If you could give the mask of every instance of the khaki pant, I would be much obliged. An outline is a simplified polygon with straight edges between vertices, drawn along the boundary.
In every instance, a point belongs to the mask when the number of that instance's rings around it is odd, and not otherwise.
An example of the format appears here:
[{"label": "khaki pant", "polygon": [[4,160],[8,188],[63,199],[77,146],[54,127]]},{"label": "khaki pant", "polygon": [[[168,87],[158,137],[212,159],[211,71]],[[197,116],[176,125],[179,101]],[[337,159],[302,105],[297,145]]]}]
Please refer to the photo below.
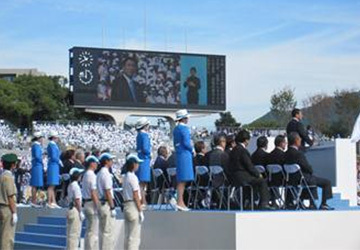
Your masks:
[{"label": "khaki pant", "polygon": [[110,250],[114,249],[113,230],[113,226],[116,218],[112,218],[110,208],[107,202],[106,204],[100,206],[99,228],[99,239],[100,249],[103,250]]},{"label": "khaki pant", "polygon": [[75,208],[72,208],[72,209],[68,211],[67,218],[67,249],[70,250],[74,250],[79,248],[80,237],[81,235],[81,227],[82,223],[81,223],[79,211]]},{"label": "khaki pant", "polygon": [[141,233],[141,225],[139,217],[139,212],[135,203],[135,202],[131,201],[129,202],[124,203],[124,207],[125,229],[124,249],[129,250],[134,250],[139,249],[140,245]]},{"label": "khaki pant", "polygon": [[95,207],[94,203],[91,201],[87,202],[85,202],[83,210],[86,218],[86,228],[85,241],[85,245],[84,249],[89,250],[95,250],[99,249],[98,238],[98,233],[99,225],[98,214]]},{"label": "khaki pant", "polygon": [[12,219],[12,214],[10,208],[7,206],[0,206],[0,249],[5,250],[10,250],[14,249],[14,241],[16,225],[14,227],[11,223]]}]

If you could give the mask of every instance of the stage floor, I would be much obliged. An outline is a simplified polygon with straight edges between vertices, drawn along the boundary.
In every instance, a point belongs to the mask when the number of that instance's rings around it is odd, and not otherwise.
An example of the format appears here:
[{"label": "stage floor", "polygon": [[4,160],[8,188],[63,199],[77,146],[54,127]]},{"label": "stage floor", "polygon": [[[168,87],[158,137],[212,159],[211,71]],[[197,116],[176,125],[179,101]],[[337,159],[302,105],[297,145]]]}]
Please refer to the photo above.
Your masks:
[{"label": "stage floor", "polygon": [[[315,250],[328,249],[351,250],[360,249],[359,227],[360,223],[360,209],[350,209],[348,210],[322,211],[243,211],[192,211],[188,212],[162,211],[145,211],[145,221],[142,228],[142,238],[141,249],[226,249],[255,250],[259,249],[296,250],[308,249]],[[37,217],[60,217],[65,218],[66,209],[43,209],[19,208],[19,218],[18,231],[22,231],[26,223],[36,223]],[[116,240],[114,249],[123,249],[124,226],[123,215],[119,210],[117,220],[113,233]]]}]

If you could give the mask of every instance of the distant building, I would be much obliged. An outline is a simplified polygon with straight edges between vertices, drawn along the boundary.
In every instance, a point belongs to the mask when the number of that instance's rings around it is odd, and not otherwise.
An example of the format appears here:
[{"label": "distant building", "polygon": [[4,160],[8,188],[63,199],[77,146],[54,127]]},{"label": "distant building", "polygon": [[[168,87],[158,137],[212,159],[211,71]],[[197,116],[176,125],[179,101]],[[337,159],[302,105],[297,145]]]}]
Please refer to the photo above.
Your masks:
[{"label": "distant building", "polygon": [[28,69],[0,69],[0,79],[3,79],[8,81],[13,82],[15,78],[21,75],[25,75],[42,76],[46,74],[43,72],[38,71],[36,68],[30,68]]}]

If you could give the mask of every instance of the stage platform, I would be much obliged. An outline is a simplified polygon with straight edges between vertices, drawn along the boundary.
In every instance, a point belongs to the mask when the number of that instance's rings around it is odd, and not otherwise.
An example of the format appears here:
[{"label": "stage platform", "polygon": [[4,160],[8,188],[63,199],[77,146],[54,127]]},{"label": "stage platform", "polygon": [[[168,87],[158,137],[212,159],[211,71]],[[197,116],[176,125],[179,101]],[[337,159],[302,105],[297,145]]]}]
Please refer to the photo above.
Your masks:
[{"label": "stage platform", "polygon": [[[145,223],[143,224],[141,249],[238,249],[242,250],[263,249],[294,249],[314,249],[318,250],[325,249],[353,250],[360,249],[360,240],[358,228],[360,224],[360,210],[353,208],[331,211],[276,211],[268,212],[210,211],[194,211],[186,212],[164,211],[145,211]],[[55,210],[43,209],[19,208],[19,214],[20,220],[18,226],[16,242],[16,249],[64,249],[66,244],[66,209]],[[115,249],[123,249],[124,225],[122,213],[118,210],[118,218],[114,227]]]}]

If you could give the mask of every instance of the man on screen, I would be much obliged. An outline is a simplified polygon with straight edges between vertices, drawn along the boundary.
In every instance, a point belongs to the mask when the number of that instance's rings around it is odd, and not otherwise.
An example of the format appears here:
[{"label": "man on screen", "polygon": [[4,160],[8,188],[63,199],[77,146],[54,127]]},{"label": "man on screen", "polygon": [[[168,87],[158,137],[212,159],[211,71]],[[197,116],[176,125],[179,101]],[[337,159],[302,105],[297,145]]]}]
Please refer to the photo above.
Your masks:
[{"label": "man on screen", "polygon": [[121,71],[114,81],[112,90],[112,94],[111,101],[132,102],[142,102],[143,100],[142,93],[139,89],[138,84],[134,79],[137,73],[137,60],[132,57],[127,57],[123,62],[123,66]]},{"label": "man on screen", "polygon": [[184,88],[188,88],[187,95],[187,104],[194,104],[198,105],[199,103],[199,92],[198,92],[201,87],[200,79],[196,76],[197,72],[196,68],[195,67],[191,67],[190,71],[190,75],[184,83]]}]

